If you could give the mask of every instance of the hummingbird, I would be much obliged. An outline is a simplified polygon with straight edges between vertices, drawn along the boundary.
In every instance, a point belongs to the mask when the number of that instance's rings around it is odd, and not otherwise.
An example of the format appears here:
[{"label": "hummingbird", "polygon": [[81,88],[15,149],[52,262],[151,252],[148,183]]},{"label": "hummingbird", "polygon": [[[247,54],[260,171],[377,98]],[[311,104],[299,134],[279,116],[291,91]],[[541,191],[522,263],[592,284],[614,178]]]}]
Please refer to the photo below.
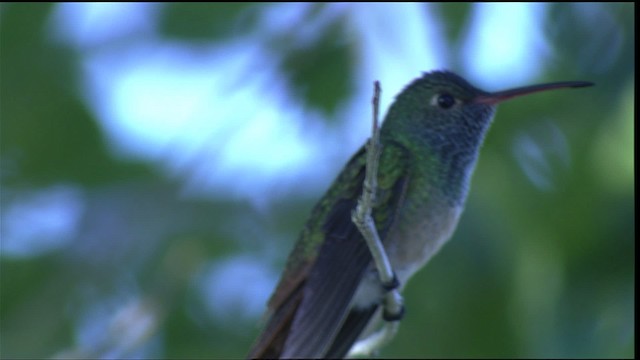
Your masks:
[{"label": "hummingbird", "polygon": [[[591,82],[573,81],[542,84],[495,92],[481,91],[461,77],[449,71],[427,72],[412,82],[398,95],[385,116],[380,132],[381,151],[378,168],[376,193],[372,213],[376,227],[395,274],[400,291],[410,277],[427,263],[451,237],[463,211],[473,171],[487,131],[492,121],[498,103],[516,97],[547,90],[592,86]],[[381,318],[382,301],[388,284],[381,283],[365,240],[352,220],[351,215],[363,191],[366,163],[366,147],[362,146],[352,157],[314,208],[290,255],[278,284],[268,303],[265,325],[249,353],[248,358],[344,358],[357,339]]]}]

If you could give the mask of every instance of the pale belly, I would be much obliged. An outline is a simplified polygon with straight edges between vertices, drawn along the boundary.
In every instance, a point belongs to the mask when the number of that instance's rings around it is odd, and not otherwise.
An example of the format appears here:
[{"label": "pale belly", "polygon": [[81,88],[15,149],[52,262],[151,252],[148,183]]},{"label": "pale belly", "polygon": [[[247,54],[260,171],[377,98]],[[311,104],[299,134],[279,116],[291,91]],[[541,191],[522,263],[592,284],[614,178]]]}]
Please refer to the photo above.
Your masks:
[{"label": "pale belly", "polygon": [[[422,211],[419,218],[414,218],[412,222],[403,224],[397,227],[397,231],[389,234],[390,238],[384,244],[392,266],[400,283],[401,290],[412,275],[425,265],[439,250],[442,246],[452,235],[456,227],[463,207],[437,207],[432,211]],[[352,305],[358,308],[366,308],[381,301],[383,293],[376,271],[373,264],[367,271],[352,300]]]}]

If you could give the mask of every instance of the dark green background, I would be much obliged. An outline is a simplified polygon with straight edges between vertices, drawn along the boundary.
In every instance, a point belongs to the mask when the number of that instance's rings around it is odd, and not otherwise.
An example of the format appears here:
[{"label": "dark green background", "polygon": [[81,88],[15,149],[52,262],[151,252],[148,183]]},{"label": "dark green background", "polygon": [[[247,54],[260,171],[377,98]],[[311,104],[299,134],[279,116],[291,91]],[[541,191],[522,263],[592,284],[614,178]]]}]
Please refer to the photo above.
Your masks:
[{"label": "dark green background", "polygon": [[[544,32],[554,53],[541,81],[585,79],[597,83],[595,88],[536,95],[537,99],[521,99],[501,106],[480,157],[465,214],[452,241],[410,283],[405,293],[407,314],[397,338],[380,355],[387,357],[629,357],[635,356],[634,197],[634,129],[635,65],[634,5],[628,4],[592,4],[582,8],[569,4],[553,4]],[[71,356],[198,358],[243,357],[256,334],[258,318],[219,322],[205,316],[192,287],[198,267],[240,255],[271,257],[274,272],[278,272],[309,211],[329,183],[302,197],[284,194],[264,211],[245,201],[233,201],[224,195],[199,199],[181,197],[181,179],[169,178],[153,164],[115,156],[78,89],[81,53],[54,42],[46,31],[54,4],[3,4],[0,10],[0,170],[2,211],[35,190],[63,184],[78,188],[87,204],[81,223],[83,234],[61,249],[26,258],[0,255],[0,358]],[[330,115],[354,90],[350,75],[358,65],[350,55],[357,43],[337,41],[346,29],[338,16],[333,27],[305,48],[289,46],[292,35],[264,39],[283,59],[281,66],[292,88],[301,90],[296,100],[327,114],[333,123],[342,121]],[[166,39],[195,44],[225,41],[251,31],[258,11],[269,4],[173,4],[162,7],[160,29]],[[158,315],[158,324],[148,336],[149,342],[122,351],[124,339],[116,334],[98,348],[80,348],[75,336],[79,310],[115,294],[140,300],[141,308]],[[549,119],[567,138],[570,161],[567,165],[551,156],[553,188],[543,191],[526,178],[514,153],[514,142],[525,133],[544,143],[550,132],[541,118]],[[451,68],[458,71],[459,45],[472,8],[467,4],[444,5],[430,5],[445,26],[452,56]],[[604,52],[612,41],[622,41],[621,50],[613,56]],[[323,5],[315,5],[299,22],[302,27]],[[135,243],[140,234],[156,239],[151,242]],[[124,326],[133,327],[140,318],[133,315]],[[309,67],[310,59],[322,67]]]}]

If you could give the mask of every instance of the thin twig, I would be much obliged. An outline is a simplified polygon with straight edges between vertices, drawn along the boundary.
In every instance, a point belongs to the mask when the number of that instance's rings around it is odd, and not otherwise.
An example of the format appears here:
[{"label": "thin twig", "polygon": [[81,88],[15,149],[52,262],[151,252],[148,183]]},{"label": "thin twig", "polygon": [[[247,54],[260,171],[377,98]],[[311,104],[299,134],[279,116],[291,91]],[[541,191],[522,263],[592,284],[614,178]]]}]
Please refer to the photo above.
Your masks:
[{"label": "thin twig", "polygon": [[[367,145],[367,155],[366,172],[363,187],[363,193],[352,215],[352,220],[363,235],[371,253],[382,284],[393,284],[395,280],[394,273],[387,255],[377,232],[373,218],[371,214],[377,190],[377,175],[381,145],[379,139],[379,117],[380,87],[379,81],[374,81],[374,95],[372,100],[373,114],[372,135]],[[368,337],[357,342],[347,356],[365,355],[369,356],[376,350],[391,340],[397,332],[399,323],[395,321],[387,321],[382,329]],[[397,315],[402,312],[402,298],[395,287],[385,294],[383,309],[385,314]]]}]

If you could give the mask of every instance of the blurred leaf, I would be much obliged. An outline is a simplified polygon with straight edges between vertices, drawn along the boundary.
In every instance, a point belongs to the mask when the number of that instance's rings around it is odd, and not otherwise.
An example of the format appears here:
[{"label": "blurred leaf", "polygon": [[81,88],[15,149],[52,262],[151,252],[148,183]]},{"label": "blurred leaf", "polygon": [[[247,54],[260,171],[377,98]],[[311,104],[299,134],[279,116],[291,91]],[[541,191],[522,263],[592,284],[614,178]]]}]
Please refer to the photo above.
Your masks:
[{"label": "blurred leaf", "polygon": [[[63,344],[71,342],[71,325],[65,311],[65,305],[66,297],[74,286],[60,269],[61,265],[59,260],[54,257],[43,257],[38,259],[22,260],[0,259],[0,266],[2,274],[0,284],[0,293],[2,297],[0,304],[0,331],[2,344],[1,353],[2,357],[27,358],[41,358],[45,354],[52,354]],[[39,339],[35,343],[32,339]]]},{"label": "blurred leaf", "polygon": [[[555,68],[563,69],[564,74],[580,74],[589,73],[601,75],[611,83],[617,83],[630,80],[624,70],[633,66],[635,50],[635,36],[626,30],[634,26],[633,9],[635,5],[631,3],[551,3],[545,29],[551,44],[555,46],[556,55],[553,60],[559,65]],[[599,86],[609,86],[607,82],[597,79],[591,79]],[[605,93],[612,98],[616,98],[618,94],[612,90]],[[610,86],[611,90],[621,88],[616,86]]]},{"label": "blurred leaf", "polygon": [[[2,174],[5,184],[25,183],[40,184],[59,181],[73,181],[89,183],[99,183],[118,176],[119,172],[112,169],[116,163],[109,156],[101,133],[87,107],[74,88],[69,86],[73,79],[69,76],[77,71],[76,55],[52,43],[45,25],[51,10],[49,5],[39,4],[12,4],[2,14],[1,46],[2,60],[0,64],[1,79],[0,84],[2,130],[0,134],[0,148],[3,158],[3,166],[9,173]],[[121,169],[131,175],[145,169],[126,165]]]},{"label": "blurred leaf", "polygon": [[283,64],[284,71],[289,77],[297,97],[309,106],[317,108],[325,112],[329,118],[352,91],[352,84],[351,79],[353,68],[351,53],[351,43],[345,40],[347,36],[344,27],[344,19],[340,18],[329,25],[316,41],[293,48],[286,53]]},{"label": "blurred leaf", "polygon": [[170,38],[176,38],[187,41],[208,40],[220,41],[227,37],[247,32],[253,29],[257,19],[258,9],[264,5],[259,3],[241,2],[207,3],[188,3],[177,2],[163,4],[164,8],[162,12],[160,27],[161,33]]},{"label": "blurred leaf", "polygon": [[444,2],[446,3],[430,4],[424,6],[437,6],[437,10],[442,17],[442,21],[448,42],[449,43],[455,45],[459,44],[467,24],[472,14],[474,3]]}]

